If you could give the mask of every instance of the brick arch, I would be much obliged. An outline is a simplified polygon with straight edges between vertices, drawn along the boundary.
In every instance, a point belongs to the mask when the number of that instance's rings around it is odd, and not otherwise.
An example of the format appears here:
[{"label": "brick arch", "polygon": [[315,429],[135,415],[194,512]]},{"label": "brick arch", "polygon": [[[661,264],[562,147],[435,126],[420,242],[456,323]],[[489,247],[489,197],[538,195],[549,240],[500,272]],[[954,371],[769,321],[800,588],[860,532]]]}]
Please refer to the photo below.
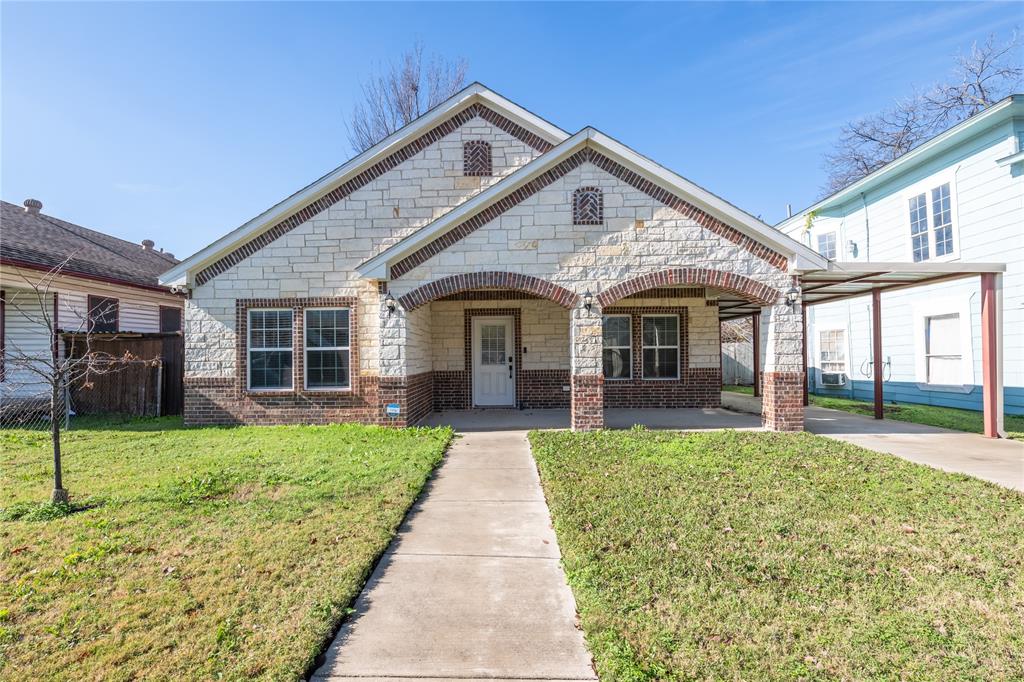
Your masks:
[{"label": "brick arch", "polygon": [[606,307],[627,296],[639,293],[649,289],[675,285],[697,285],[721,289],[765,306],[774,304],[779,299],[779,292],[774,288],[744,276],[719,270],[703,268],[675,268],[647,274],[613,285],[597,296],[597,302],[602,307]]},{"label": "brick arch", "polygon": [[552,301],[565,308],[573,308],[579,300],[578,295],[558,285],[533,276],[517,273],[498,271],[487,271],[448,276],[423,285],[399,297],[398,301],[405,310],[413,310],[439,298],[475,289],[486,288],[499,288],[530,293]]}]

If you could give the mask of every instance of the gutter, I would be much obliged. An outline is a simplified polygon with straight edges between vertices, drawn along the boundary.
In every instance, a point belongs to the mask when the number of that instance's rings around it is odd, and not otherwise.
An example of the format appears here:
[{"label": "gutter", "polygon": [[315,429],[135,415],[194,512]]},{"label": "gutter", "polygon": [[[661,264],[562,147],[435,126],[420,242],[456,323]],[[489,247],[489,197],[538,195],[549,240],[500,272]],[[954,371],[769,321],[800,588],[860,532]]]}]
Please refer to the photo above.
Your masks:
[{"label": "gutter", "polygon": [[[147,285],[116,278],[108,277],[69,270],[61,270],[57,274],[88,280],[157,292],[170,295],[183,297],[185,295],[173,292],[167,287],[156,285]],[[43,272],[52,272],[54,268],[15,259],[0,257],[0,265],[6,265]]]}]

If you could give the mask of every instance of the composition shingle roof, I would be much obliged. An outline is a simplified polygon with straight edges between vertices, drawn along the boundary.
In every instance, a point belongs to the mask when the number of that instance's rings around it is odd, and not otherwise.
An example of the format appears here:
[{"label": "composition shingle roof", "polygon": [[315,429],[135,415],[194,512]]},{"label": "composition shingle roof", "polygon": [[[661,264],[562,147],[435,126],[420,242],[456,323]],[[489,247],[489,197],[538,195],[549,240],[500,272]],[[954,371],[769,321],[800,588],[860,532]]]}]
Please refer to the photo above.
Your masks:
[{"label": "composition shingle roof", "polygon": [[0,200],[0,259],[49,268],[54,267],[69,259],[62,272],[115,280],[130,284],[159,287],[158,276],[180,261],[161,251],[143,249],[141,245],[130,242],[40,213],[35,215],[16,205]]}]

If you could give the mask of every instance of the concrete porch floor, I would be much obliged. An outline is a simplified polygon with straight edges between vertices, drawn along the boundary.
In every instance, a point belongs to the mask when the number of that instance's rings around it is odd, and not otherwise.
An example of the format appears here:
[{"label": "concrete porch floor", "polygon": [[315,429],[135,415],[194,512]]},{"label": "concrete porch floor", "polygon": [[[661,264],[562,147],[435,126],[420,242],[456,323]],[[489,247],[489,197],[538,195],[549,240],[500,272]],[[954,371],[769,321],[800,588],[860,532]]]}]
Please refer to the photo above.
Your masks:
[{"label": "concrete porch floor", "polygon": [[[745,414],[718,408],[605,409],[605,427],[615,429],[627,429],[640,424],[652,429],[695,430],[721,429],[756,430],[762,429],[759,415]],[[474,409],[432,413],[419,424],[431,426],[449,425],[461,432],[544,429],[569,429],[569,409],[555,409],[520,410],[512,409]]]}]

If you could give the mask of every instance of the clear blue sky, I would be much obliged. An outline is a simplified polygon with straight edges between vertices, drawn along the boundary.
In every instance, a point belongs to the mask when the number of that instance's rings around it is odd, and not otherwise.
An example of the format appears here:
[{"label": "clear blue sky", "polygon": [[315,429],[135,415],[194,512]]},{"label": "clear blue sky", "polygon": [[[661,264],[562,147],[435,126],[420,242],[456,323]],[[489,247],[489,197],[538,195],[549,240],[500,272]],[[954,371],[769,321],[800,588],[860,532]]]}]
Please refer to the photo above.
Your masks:
[{"label": "clear blue sky", "polygon": [[27,196],[43,200],[45,212],[134,241],[149,238],[183,258],[345,161],[350,155],[344,122],[359,92],[359,81],[419,38],[429,50],[468,59],[470,80],[477,80],[572,133],[590,124],[769,222],[783,218],[786,202],[798,209],[812,203],[822,185],[821,156],[844,121],[871,112],[946,75],[957,52],[994,31],[1006,37],[1024,16],[1020,5],[960,3],[856,4],[281,4],[1,3],[2,26],[2,198],[19,205]]}]

